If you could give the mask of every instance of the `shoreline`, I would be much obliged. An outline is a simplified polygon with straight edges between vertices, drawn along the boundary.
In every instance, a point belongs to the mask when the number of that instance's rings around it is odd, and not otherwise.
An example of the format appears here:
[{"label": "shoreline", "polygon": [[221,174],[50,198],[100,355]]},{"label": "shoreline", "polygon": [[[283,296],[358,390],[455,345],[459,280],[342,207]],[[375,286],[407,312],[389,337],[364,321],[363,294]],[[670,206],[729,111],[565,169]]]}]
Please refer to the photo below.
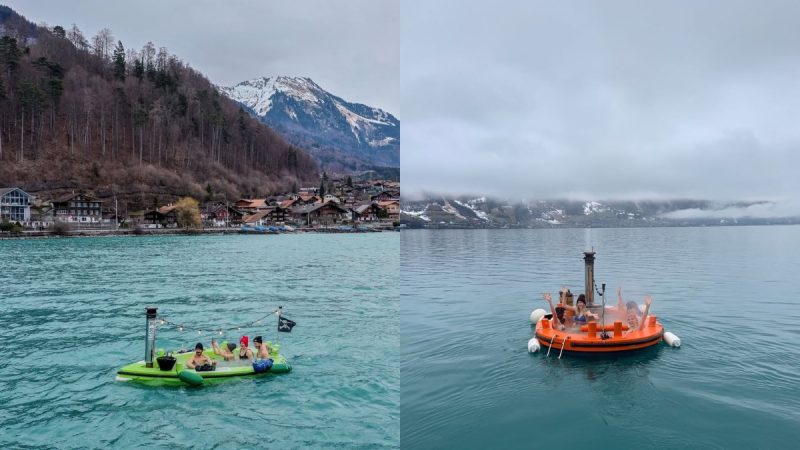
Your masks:
[{"label": "shoreline", "polygon": [[99,229],[71,230],[65,233],[56,233],[48,230],[38,231],[23,231],[17,234],[0,234],[0,240],[13,239],[41,239],[87,237],[100,237],[131,236],[136,237],[181,235],[186,236],[213,235],[229,235],[233,234],[250,235],[300,234],[310,233],[333,234],[361,234],[399,231],[399,229],[391,228],[377,228],[366,230],[343,230],[336,228],[299,228],[294,231],[288,232],[264,233],[243,232],[238,228],[208,228],[199,230],[183,229],[141,229],[107,230]]}]

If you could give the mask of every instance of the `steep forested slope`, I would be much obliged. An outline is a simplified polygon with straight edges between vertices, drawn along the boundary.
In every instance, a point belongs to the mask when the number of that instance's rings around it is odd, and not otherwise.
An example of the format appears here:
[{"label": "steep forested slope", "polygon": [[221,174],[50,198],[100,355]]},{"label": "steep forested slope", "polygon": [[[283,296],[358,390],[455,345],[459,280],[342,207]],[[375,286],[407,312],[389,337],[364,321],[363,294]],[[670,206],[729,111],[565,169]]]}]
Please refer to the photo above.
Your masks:
[{"label": "steep forested slope", "polygon": [[148,202],[156,194],[203,196],[209,183],[213,191],[226,193],[231,196],[257,194],[288,188],[296,183],[316,179],[317,165],[305,152],[285,142],[282,138],[218,92],[204,76],[173,55],[149,42],[140,50],[127,49],[106,29],[89,39],[74,25],[70,28],[36,26],[7,7],[0,5],[0,185],[18,185],[32,191],[54,191],[72,189],[89,189],[128,194],[132,201]]}]

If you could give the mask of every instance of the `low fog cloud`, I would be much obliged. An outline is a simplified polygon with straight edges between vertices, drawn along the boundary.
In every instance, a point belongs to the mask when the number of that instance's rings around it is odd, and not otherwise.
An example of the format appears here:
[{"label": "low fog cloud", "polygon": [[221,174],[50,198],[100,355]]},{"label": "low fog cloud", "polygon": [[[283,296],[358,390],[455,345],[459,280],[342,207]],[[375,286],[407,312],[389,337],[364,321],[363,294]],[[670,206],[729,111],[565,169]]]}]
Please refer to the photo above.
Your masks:
[{"label": "low fog cloud", "polygon": [[410,1],[403,4],[401,39],[401,95],[404,114],[402,171],[404,195],[426,191],[454,194],[488,194],[506,198],[649,199],[695,198],[724,201],[765,200],[776,202],[746,209],[743,214],[799,213],[798,205],[788,201],[800,188],[797,150],[800,146],[800,51],[799,2],[704,2],[543,2],[459,3]]},{"label": "low fog cloud", "polygon": [[778,202],[761,202],[745,206],[721,206],[717,208],[705,209],[684,209],[660,215],[661,217],[669,219],[696,219],[719,218],[733,218],[737,219],[746,218],[775,218],[788,217],[797,215],[800,210],[800,206],[795,199],[788,199]]}]

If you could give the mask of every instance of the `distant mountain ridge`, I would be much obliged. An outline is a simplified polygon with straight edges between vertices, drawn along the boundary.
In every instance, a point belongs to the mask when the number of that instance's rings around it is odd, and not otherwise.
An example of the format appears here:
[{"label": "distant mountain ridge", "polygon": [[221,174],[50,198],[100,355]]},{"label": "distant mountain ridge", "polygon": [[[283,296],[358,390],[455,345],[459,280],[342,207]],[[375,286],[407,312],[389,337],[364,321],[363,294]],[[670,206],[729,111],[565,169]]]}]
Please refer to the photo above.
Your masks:
[{"label": "distant mountain ridge", "polygon": [[217,87],[221,92],[244,107],[254,116],[281,134],[290,142],[305,149],[326,169],[341,169],[350,170],[367,169],[373,167],[400,167],[400,121],[389,112],[362,104],[349,102],[326,91],[309,78],[301,77],[278,76],[257,78],[245,81],[229,87]]},{"label": "distant mountain ridge", "polygon": [[[401,199],[400,222],[411,228],[576,228],[727,225],[764,224],[800,224],[800,217],[761,218],[753,217],[714,217],[714,213],[731,209],[742,209],[769,204],[769,202],[734,202],[721,204],[717,202],[701,200],[653,200],[631,201],[582,201],[560,200],[513,202],[481,197],[459,196],[430,196],[422,200]],[[708,212],[710,216],[682,217],[678,213],[688,211]]]}]

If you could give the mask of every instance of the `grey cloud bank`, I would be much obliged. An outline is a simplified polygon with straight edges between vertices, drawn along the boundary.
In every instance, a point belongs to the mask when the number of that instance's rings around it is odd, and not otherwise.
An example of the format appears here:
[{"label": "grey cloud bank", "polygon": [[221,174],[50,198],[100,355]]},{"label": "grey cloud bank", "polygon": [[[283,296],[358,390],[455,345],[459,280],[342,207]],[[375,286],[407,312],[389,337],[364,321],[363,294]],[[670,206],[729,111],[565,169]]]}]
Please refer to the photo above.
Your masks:
[{"label": "grey cloud bank", "polygon": [[800,145],[800,53],[800,5],[794,2],[621,2],[502,2],[493,4],[409,1],[403,3],[401,39],[401,96],[404,115],[402,171],[404,195],[425,191],[455,194],[488,194],[506,198],[649,199],[686,198],[721,200],[771,200],[779,206],[750,209],[746,214],[799,213],[800,209],[792,199],[800,187],[797,151]]},{"label": "grey cloud bank", "polygon": [[326,89],[350,101],[363,103],[384,109],[399,117],[399,1],[349,0],[341,3],[323,0],[281,1],[240,0],[227,2],[204,0],[138,0],[134,2],[91,0],[76,1],[36,0],[12,0],[5,3],[33,22],[68,27],[74,22],[89,38],[106,26],[127,47],[141,48],[147,41],[153,41],[156,46],[162,46],[208,76],[213,83],[228,86],[255,77],[284,75],[309,77]]}]

